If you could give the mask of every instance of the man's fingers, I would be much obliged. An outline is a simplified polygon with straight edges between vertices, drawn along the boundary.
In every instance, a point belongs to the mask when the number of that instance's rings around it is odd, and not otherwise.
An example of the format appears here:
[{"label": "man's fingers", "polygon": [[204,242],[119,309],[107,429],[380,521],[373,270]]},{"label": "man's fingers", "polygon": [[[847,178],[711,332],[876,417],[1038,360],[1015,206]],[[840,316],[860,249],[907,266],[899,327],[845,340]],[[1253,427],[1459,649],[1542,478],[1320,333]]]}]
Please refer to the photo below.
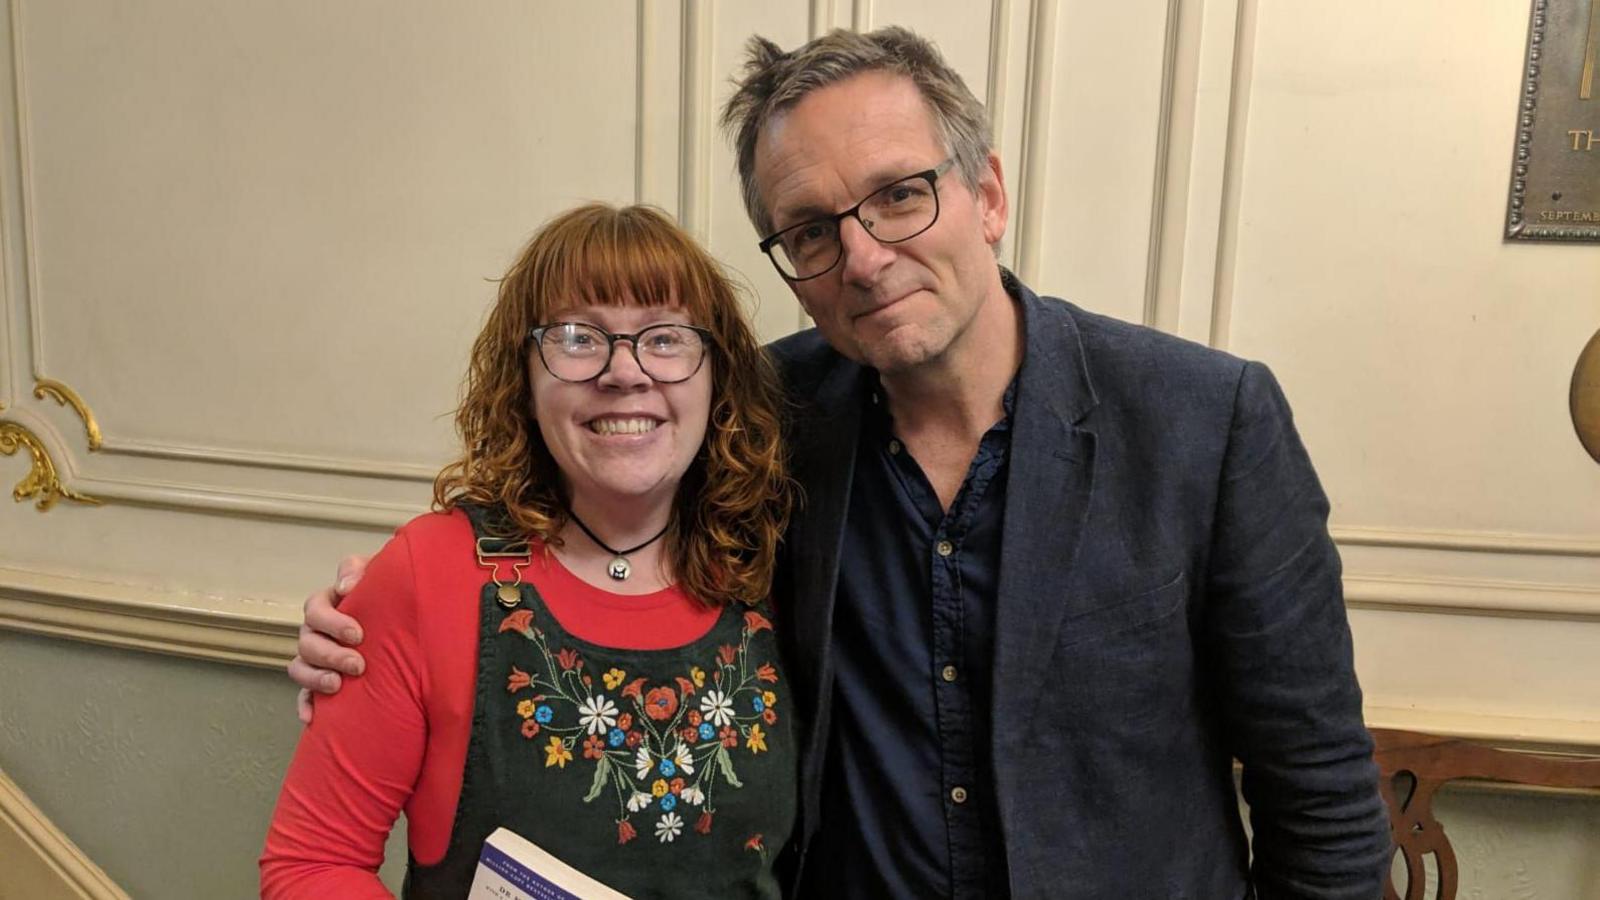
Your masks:
[{"label": "man's fingers", "polygon": [[[297,645],[298,658],[309,668],[352,675],[360,675],[364,670],[364,658],[357,652],[345,647],[306,625],[301,625]],[[302,681],[296,680],[303,687],[328,693],[337,692],[338,682],[325,688],[322,682],[310,680]]]},{"label": "man's fingers", "polygon": [[297,716],[303,725],[310,725],[313,717],[312,694],[307,689],[301,688],[297,695]]},{"label": "man's fingers", "polygon": [[[358,621],[335,608],[339,600],[334,589],[324,589],[309,596],[304,605],[304,628],[335,639],[346,645],[358,645],[363,637]],[[303,645],[300,650],[303,656],[306,650]],[[315,664],[317,658],[309,656]]]},{"label": "man's fingers", "polygon": [[333,600],[333,604],[337,605],[338,600],[349,593],[364,575],[365,569],[371,557],[353,556],[347,556],[341,560],[337,571],[334,591],[337,596]]},{"label": "man's fingers", "polygon": [[288,676],[301,688],[315,692],[329,694],[337,692],[342,684],[340,673],[312,664],[297,654],[287,667]]}]

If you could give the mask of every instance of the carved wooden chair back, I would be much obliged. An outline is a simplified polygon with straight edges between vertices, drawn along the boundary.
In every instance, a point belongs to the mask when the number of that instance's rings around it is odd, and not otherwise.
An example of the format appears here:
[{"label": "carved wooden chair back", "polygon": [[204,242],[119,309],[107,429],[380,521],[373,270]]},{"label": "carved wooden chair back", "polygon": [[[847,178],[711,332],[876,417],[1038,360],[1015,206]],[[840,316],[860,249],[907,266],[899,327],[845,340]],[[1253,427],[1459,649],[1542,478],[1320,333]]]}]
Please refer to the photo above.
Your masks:
[{"label": "carved wooden chair back", "polygon": [[[1458,888],[1458,864],[1447,833],[1434,816],[1432,805],[1437,789],[1454,779],[1473,779],[1562,788],[1600,788],[1600,759],[1580,759],[1494,749],[1461,739],[1390,729],[1371,729],[1376,743],[1375,758],[1381,773],[1380,788],[1389,811],[1392,834],[1397,851],[1404,859],[1407,883],[1403,900],[1425,900],[1424,856],[1434,854],[1438,881],[1437,900],[1455,900]],[[1385,900],[1402,900],[1391,875],[1386,881]]]}]

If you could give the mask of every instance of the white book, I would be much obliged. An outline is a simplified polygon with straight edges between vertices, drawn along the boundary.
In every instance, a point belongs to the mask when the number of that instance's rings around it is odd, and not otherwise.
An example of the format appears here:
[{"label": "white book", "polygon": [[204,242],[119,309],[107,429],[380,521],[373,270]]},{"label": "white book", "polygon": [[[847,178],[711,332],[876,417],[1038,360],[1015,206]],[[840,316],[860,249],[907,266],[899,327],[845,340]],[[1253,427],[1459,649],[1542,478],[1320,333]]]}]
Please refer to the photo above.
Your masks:
[{"label": "white book", "polygon": [[629,900],[625,895],[604,885],[563,862],[538,846],[505,828],[498,828],[485,842],[475,876],[468,894],[469,900]]}]

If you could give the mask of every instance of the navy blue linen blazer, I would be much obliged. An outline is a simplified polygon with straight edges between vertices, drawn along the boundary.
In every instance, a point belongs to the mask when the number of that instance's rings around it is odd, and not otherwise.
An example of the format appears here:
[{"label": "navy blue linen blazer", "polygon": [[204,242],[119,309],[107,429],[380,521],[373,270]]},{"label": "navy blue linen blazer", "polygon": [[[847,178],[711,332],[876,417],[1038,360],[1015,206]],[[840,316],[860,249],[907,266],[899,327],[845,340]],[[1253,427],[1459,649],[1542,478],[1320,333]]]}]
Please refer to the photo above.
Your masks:
[{"label": "navy blue linen blazer", "polygon": [[[1336,550],[1326,529],[1328,505],[1275,380],[1264,366],[1035,294],[1004,273],[1022,309],[1026,348],[1018,379],[1002,536],[992,707],[995,783],[1013,896],[1062,898],[1377,898],[1389,858],[1388,826],[1362,715]],[[806,714],[797,859],[804,893],[825,893],[829,879],[850,877],[805,854],[818,820],[832,686],[830,625],[860,420],[864,369],[833,352],[813,329],[771,345],[790,396],[791,458],[806,497],[790,529],[776,587],[796,698]],[[1253,837],[1253,859],[1235,800],[1232,760],[1240,760]]]}]

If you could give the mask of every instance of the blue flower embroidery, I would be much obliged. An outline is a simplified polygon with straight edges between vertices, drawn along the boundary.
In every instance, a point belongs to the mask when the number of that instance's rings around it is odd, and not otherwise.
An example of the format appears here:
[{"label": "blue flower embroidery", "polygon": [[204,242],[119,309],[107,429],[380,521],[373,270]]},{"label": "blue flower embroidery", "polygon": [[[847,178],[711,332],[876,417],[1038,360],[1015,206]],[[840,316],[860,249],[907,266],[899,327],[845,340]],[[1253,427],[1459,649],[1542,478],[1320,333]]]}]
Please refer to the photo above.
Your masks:
[{"label": "blue flower embroidery", "polygon": [[663,777],[671,777],[675,775],[677,770],[676,766],[672,760],[666,759],[662,759],[659,765],[658,770]]},{"label": "blue flower embroidery", "polygon": [[760,713],[764,711],[765,705],[763,698],[759,696],[753,697],[752,704],[753,708],[756,713]]},{"label": "blue flower embroidery", "polygon": [[715,735],[715,731],[712,725],[708,722],[703,722],[699,727],[698,735],[701,740],[711,740]]},{"label": "blue flower embroidery", "polygon": [[539,705],[534,713],[534,717],[540,724],[548,724],[553,718],[553,711],[551,707],[547,705]]},{"label": "blue flower embroidery", "polygon": [[620,747],[625,742],[626,736],[624,732],[619,728],[612,728],[608,735],[608,744],[612,747]]},{"label": "blue flower embroidery", "polygon": [[677,797],[669,792],[660,799],[660,808],[664,811],[670,811],[674,809],[677,804]]}]

